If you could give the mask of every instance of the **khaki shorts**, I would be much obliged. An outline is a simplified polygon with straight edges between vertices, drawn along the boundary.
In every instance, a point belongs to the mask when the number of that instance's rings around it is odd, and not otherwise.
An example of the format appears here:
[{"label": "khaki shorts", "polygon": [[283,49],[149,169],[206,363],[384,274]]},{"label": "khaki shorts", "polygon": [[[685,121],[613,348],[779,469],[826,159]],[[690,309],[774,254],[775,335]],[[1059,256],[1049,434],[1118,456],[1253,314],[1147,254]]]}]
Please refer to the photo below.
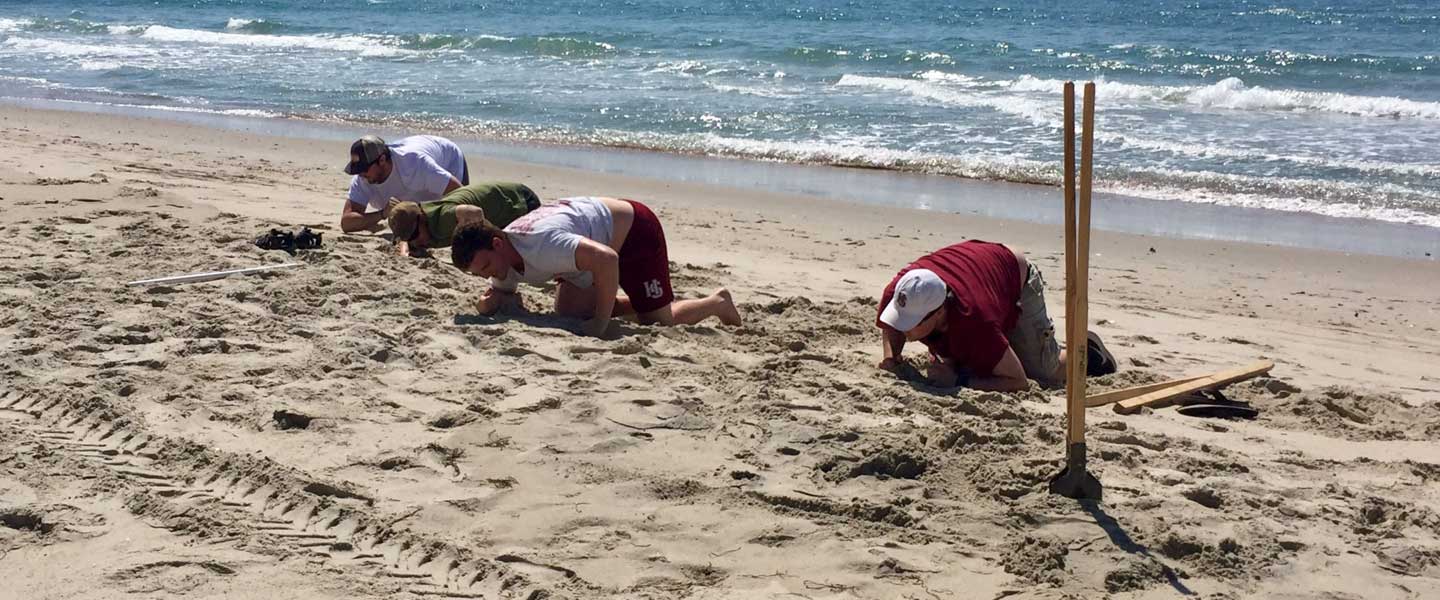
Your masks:
[{"label": "khaki shorts", "polygon": [[1060,350],[1055,335],[1055,327],[1047,312],[1044,297],[1044,280],[1037,266],[1030,264],[1018,304],[1021,312],[1015,327],[1006,334],[1011,347],[1019,359],[1028,377],[1047,387],[1057,387],[1064,384],[1060,366]]}]

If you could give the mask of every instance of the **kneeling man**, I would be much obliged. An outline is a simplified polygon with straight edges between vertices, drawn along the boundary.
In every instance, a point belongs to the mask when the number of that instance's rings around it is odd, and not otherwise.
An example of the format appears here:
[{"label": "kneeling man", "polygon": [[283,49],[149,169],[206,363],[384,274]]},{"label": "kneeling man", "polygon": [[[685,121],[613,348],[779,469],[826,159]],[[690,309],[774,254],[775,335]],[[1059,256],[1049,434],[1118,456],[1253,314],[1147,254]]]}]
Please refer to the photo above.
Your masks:
[{"label": "kneeling man", "polygon": [[424,203],[435,200],[469,182],[468,166],[462,151],[454,142],[440,136],[418,135],[404,138],[389,144],[374,135],[367,135],[352,143],[349,161],[343,171],[353,176],[340,221],[342,231],[349,233],[364,230],[377,231],[382,228],[381,222],[388,217],[394,200]]},{"label": "kneeling man", "polygon": [[[929,376],[933,383],[946,387],[959,384],[982,390],[1015,391],[1026,389],[1031,378],[1046,386],[1064,385],[1066,355],[1057,344],[1054,325],[1047,315],[1043,293],[1044,281],[1037,267],[1029,263],[1022,254],[1000,244],[973,240],[950,246],[920,258],[900,271],[884,290],[876,324],[882,331],[882,369],[897,369],[905,342],[922,341],[932,354]],[[1094,333],[1089,334],[1089,376],[1115,372],[1115,362]]]},{"label": "kneeling man", "polygon": [[582,332],[596,337],[604,334],[612,317],[635,314],[641,323],[693,324],[714,316],[728,325],[739,325],[742,320],[729,292],[723,287],[704,299],[675,300],[670,280],[668,256],[663,229],[656,215],[642,203],[598,196],[563,199],[522,216],[502,230],[487,221],[462,225],[455,234],[451,250],[453,265],[468,273],[491,278],[491,286],[476,304],[481,314],[494,314],[507,296],[514,296],[521,281],[534,285],[557,279],[558,285],[554,310],[563,315],[585,319]]}]

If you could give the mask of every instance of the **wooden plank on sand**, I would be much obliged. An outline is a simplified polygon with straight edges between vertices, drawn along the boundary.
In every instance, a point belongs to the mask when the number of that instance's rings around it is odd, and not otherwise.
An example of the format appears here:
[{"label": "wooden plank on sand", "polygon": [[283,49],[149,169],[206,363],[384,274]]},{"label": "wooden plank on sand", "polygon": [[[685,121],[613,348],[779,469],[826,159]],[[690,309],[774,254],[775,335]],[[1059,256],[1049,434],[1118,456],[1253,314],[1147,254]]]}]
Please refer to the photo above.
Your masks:
[{"label": "wooden plank on sand", "polygon": [[1265,360],[1254,363],[1246,367],[1221,372],[1187,383],[1168,387],[1119,402],[1114,405],[1114,410],[1121,414],[1129,414],[1137,411],[1141,408],[1169,400],[1201,390],[1220,387],[1268,373],[1275,366],[1272,361]]},{"label": "wooden plank on sand", "polygon": [[1104,392],[1086,398],[1086,408],[1092,408],[1107,405],[1171,387],[1188,383],[1211,376],[1207,374],[1181,378]]}]

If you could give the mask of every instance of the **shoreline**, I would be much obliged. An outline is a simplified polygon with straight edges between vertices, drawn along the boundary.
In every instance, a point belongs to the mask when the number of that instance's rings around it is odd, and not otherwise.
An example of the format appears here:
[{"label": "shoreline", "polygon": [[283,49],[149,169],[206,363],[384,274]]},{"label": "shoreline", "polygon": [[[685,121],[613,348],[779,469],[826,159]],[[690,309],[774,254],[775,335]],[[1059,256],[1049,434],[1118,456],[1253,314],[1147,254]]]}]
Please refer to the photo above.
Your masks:
[{"label": "shoreline", "polygon": [[[184,123],[226,131],[243,131],[289,138],[343,142],[365,132],[389,137],[417,132],[451,136],[470,156],[686,183],[700,183],[808,196],[843,202],[863,203],[1047,225],[1059,224],[1058,188],[1037,184],[978,179],[877,168],[796,163],[607,146],[567,145],[447,135],[443,130],[399,132],[385,128],[363,129],[337,122],[289,117],[265,117],[106,104],[79,100],[2,97],[0,105],[37,110],[125,116]],[[1149,199],[1106,193],[1095,193],[1094,230],[1176,239],[1241,243],[1436,261],[1440,261],[1440,228],[1365,218],[1339,217],[1266,208]],[[869,190],[863,196],[853,190]]]}]

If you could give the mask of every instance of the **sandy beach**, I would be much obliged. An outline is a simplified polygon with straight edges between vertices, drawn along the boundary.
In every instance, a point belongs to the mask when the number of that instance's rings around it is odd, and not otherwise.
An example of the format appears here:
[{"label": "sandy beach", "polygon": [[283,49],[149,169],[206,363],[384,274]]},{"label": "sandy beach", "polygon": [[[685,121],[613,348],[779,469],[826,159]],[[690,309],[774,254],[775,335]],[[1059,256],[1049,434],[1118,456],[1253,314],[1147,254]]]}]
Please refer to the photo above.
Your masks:
[{"label": "sandy beach", "polygon": [[[445,251],[423,260],[394,256],[383,236],[339,232],[345,143],[215,129],[167,120],[0,106],[7,158],[0,162],[0,370],[0,598],[841,598],[1440,598],[1440,262],[1096,231],[1092,240],[1090,328],[1104,335],[1122,370],[1090,382],[1098,391],[1271,360],[1275,371],[1226,391],[1261,410],[1254,422],[1188,418],[1167,407],[1130,416],[1090,410],[1090,465],[1107,489],[1103,503],[1085,506],[1045,491],[1063,459],[1063,392],[986,393],[933,387],[877,370],[876,297],[895,271],[917,256],[965,238],[998,241],[1023,249],[1047,276],[1050,315],[1064,314],[1061,227],[475,158],[472,178],[524,181],[547,200],[578,194],[636,198],[656,209],[667,231],[677,295],[695,297],[726,285],[742,305],[744,326],[625,327],[612,341],[577,337],[578,323],[545,315],[481,318],[469,306],[486,284],[453,268]],[[199,284],[132,288],[132,279],[294,262],[299,269]],[[304,226],[324,233],[325,248],[292,256],[251,243],[266,229]],[[531,306],[549,302],[531,287]]]}]

